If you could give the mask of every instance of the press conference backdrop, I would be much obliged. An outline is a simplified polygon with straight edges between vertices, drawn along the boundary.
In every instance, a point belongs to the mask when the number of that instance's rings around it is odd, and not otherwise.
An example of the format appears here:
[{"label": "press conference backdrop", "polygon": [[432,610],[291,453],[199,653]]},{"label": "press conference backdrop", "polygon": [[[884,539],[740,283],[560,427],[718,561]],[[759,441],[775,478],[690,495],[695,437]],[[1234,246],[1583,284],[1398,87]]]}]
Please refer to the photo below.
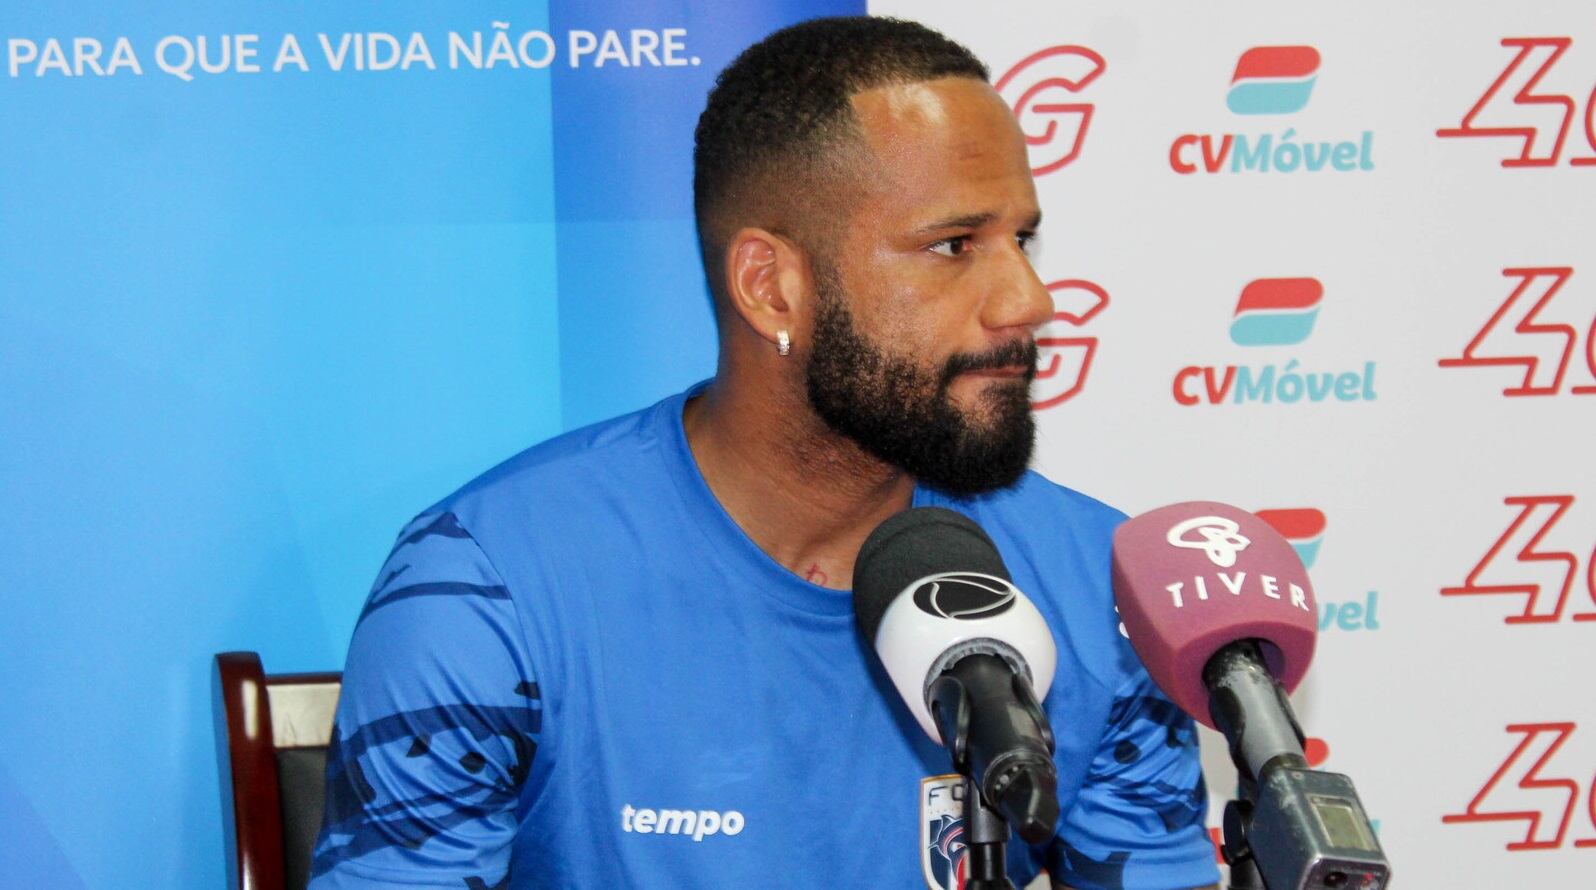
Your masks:
[{"label": "press conference backdrop", "polygon": [[[0,884],[23,887],[218,887],[224,876],[207,670],[213,651],[258,648],[272,671],[338,667],[363,596],[399,524],[482,468],[545,436],[648,403],[712,372],[714,336],[689,219],[691,127],[716,70],[765,32],[814,15],[865,12],[857,2],[67,3],[0,9],[0,597]],[[1215,498],[1264,511],[1310,562],[1320,599],[1320,656],[1297,700],[1315,764],[1353,775],[1404,887],[1587,887],[1596,868],[1596,706],[1584,692],[1596,619],[1596,495],[1588,462],[1596,420],[1596,250],[1589,236],[1596,185],[1596,16],[1585,2],[1203,7],[1174,1],[969,4],[886,0],[868,11],[916,17],[966,42],[987,61],[1027,134],[1047,224],[1037,267],[1056,295],[1037,392],[1044,472],[1133,513],[1178,499]],[[1210,735],[1205,760],[1217,802],[1234,786],[1221,745]]]}]

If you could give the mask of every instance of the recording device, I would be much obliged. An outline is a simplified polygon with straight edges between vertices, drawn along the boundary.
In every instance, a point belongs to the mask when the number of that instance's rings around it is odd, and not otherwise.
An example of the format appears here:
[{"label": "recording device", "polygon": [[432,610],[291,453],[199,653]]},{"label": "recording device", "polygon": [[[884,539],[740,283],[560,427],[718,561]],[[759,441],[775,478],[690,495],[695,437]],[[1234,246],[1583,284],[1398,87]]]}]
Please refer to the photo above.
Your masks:
[{"label": "recording device", "polygon": [[1286,695],[1300,683],[1311,662],[1317,634],[1317,607],[1305,567],[1288,541],[1259,517],[1238,508],[1213,502],[1188,502],[1154,510],[1123,523],[1114,535],[1112,565],[1116,603],[1129,639],[1155,682],[1183,712],[1224,734],[1241,777],[1243,796],[1226,807],[1223,852],[1232,869],[1232,888],[1253,887],[1258,874],[1267,890],[1385,890],[1391,871],[1349,777],[1308,768],[1303,752],[1304,737]]},{"label": "recording device", "polygon": [[1049,689],[1056,663],[1054,640],[1039,610],[1014,585],[994,543],[976,523],[961,514],[941,508],[915,508],[893,516],[876,528],[859,551],[853,575],[854,607],[859,631],[878,655],[891,680],[922,728],[949,749],[955,770],[969,777],[987,806],[1002,816],[1025,841],[1035,844],[1050,839],[1059,814],[1052,731],[1038,701]]}]

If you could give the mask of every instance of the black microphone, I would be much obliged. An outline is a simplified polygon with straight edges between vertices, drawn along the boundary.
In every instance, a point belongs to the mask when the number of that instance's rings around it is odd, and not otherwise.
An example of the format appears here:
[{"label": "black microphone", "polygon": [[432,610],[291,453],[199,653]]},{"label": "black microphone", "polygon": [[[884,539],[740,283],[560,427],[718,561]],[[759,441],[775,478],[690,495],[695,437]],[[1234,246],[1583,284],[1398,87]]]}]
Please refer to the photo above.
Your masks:
[{"label": "black microphone", "polygon": [[955,770],[973,780],[983,799],[1028,843],[1041,843],[1051,838],[1059,813],[1051,727],[1038,702],[1050,685],[1057,658],[1053,638],[1037,608],[1015,587],[995,545],[978,525],[960,513],[940,508],[915,508],[893,516],[875,529],[858,552],[853,578],[856,624],[924,731],[948,748]]}]

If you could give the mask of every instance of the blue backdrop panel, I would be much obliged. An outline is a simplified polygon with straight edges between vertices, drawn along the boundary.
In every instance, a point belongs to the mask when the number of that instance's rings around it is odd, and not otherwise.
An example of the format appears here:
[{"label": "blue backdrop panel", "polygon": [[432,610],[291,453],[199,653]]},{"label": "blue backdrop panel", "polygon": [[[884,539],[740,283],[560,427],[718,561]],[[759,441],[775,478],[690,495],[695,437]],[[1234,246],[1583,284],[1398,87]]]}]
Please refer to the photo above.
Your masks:
[{"label": "blue backdrop panel", "polygon": [[[6,678],[0,736],[0,885],[24,887],[220,887],[222,847],[208,674],[212,652],[258,648],[273,671],[338,667],[363,596],[397,529],[412,514],[486,466],[560,429],[558,327],[548,72],[505,69],[448,71],[442,51],[447,31],[491,30],[491,9],[417,2],[340,4],[185,4],[140,11],[110,3],[10,8],[0,15],[0,40],[129,36],[144,75],[0,77],[0,375],[0,542],[0,675]],[[285,31],[302,37],[311,72],[200,74],[187,83],[156,68],[152,49],[163,35],[259,34],[265,64]],[[318,55],[315,33],[426,33],[441,70],[330,72]],[[548,27],[541,5],[516,4],[516,27]]]},{"label": "blue backdrop panel", "polygon": [[[147,11],[104,2],[0,10],[0,40],[59,41],[70,57],[73,37],[95,37],[107,50],[126,36],[144,71],[105,77],[0,72],[0,498],[0,676],[6,676],[0,738],[0,887],[217,887],[224,879],[209,681],[210,656],[221,649],[257,649],[274,672],[338,667],[363,596],[398,527],[419,509],[505,456],[561,430],[644,404],[713,370],[714,334],[694,241],[690,194],[692,128],[715,73],[742,48],[775,28],[813,15],[863,12],[863,3],[783,2],[741,4],[613,2],[493,5],[408,2],[175,4]],[[615,29],[629,41],[632,29],[683,28],[683,67],[569,66],[569,31]],[[423,33],[436,69],[332,71],[315,35]],[[154,49],[163,36],[206,37],[213,62],[222,34],[255,34],[261,73],[193,71],[189,82],[159,70]],[[449,66],[448,33],[519,36],[532,28],[549,32],[560,56],[550,68]],[[298,36],[310,70],[269,70],[285,33]]]}]

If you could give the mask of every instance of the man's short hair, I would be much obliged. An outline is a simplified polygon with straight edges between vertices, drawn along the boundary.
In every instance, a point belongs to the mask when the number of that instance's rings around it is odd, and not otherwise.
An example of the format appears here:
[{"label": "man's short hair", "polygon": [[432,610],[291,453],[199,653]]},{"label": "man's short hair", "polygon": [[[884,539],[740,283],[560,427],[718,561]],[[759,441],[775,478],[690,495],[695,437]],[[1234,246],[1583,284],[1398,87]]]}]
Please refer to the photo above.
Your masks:
[{"label": "man's short hair", "polygon": [[883,17],[843,17],[810,20],[775,32],[739,55],[719,76],[696,127],[694,159],[695,216],[710,289],[723,294],[722,261],[727,239],[746,221],[737,211],[772,201],[783,206],[807,186],[807,180],[841,139],[856,133],[850,99],[859,92],[883,86],[952,77],[989,78],[988,69],[965,47],[918,23]]}]

